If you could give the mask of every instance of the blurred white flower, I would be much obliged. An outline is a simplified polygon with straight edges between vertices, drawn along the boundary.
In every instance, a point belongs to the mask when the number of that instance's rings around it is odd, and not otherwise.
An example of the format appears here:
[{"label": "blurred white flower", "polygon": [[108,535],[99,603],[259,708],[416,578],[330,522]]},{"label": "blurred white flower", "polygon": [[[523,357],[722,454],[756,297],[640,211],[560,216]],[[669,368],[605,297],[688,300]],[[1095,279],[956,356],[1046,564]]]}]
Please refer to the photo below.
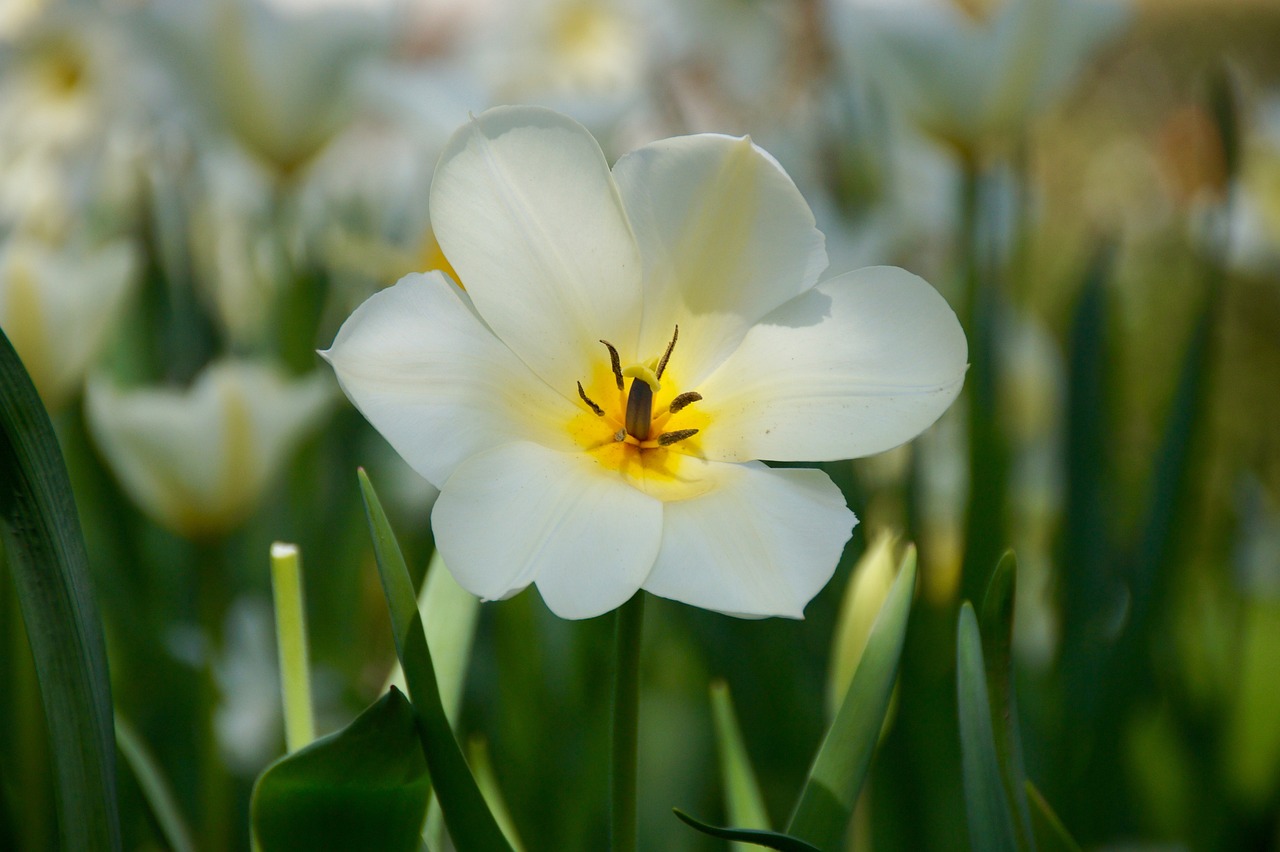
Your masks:
[{"label": "blurred white flower", "polygon": [[436,170],[430,201],[439,242],[468,288],[464,292],[440,274],[412,275],[369,299],[346,322],[326,355],[350,398],[407,461],[442,492],[432,513],[437,546],[459,583],[481,598],[504,598],[534,582],[550,608],[561,617],[586,618],[616,608],[640,589],[731,615],[796,617],[829,578],[855,522],[838,488],[819,470],[769,468],[757,460],[830,460],[876,453],[904,443],[931,424],[958,394],[964,374],[967,344],[953,312],[927,283],[897,268],[869,268],[815,284],[828,261],[811,212],[784,171],[750,140],[704,134],[665,140],[634,150],[610,170],[597,143],[583,127],[559,114],[533,107],[490,110],[454,134]]},{"label": "blurred white flower", "polygon": [[122,240],[91,247],[69,246],[58,250],[30,238],[14,236],[0,245],[0,324],[17,351],[48,409],[57,410],[78,392],[85,373],[106,342],[122,312],[138,274],[138,257],[132,243]]},{"label": "blurred white flower", "polygon": [[468,116],[469,106],[485,102],[471,81],[445,68],[371,68],[363,77],[367,115],[334,140],[314,164],[298,197],[303,229],[315,243],[312,257],[331,273],[345,313],[374,291],[410,272],[442,269],[453,274],[435,239],[426,202],[435,163],[452,131]]},{"label": "blurred white flower", "polygon": [[219,689],[219,700],[214,712],[214,728],[224,761],[233,772],[252,777],[279,754],[283,725],[279,671],[275,646],[274,618],[271,606],[261,598],[240,598],[233,603],[227,614],[225,624],[225,650],[212,666]]},{"label": "blurred white flower", "polygon": [[649,29],[640,3],[623,0],[496,0],[488,6],[488,14],[478,17],[470,34],[461,45],[462,56],[491,93],[491,103],[538,103],[566,112],[601,134],[608,133],[643,96],[649,68]]},{"label": "blurred white flower", "polygon": [[288,225],[274,195],[270,175],[234,147],[209,148],[201,153],[194,181],[197,191],[188,193],[190,227],[188,231],[190,258],[198,289],[233,344],[259,343],[269,329],[278,296],[287,284],[291,269],[286,245]]},{"label": "blurred white flower", "polygon": [[92,378],[87,386],[86,411],[89,428],[103,456],[129,496],[151,517],[179,534],[190,537],[212,536],[229,530],[248,516],[298,444],[327,415],[334,397],[331,381],[321,373],[294,380],[269,365],[229,360],[208,366],[186,390],[151,388],[123,391],[101,378]]},{"label": "blurred white flower", "polygon": [[853,71],[874,81],[892,103],[923,131],[969,154],[977,146],[1013,135],[1033,116],[1050,105],[1074,79],[1092,53],[1119,32],[1128,19],[1128,7],[1119,0],[1002,0],[961,4],[955,0],[843,0],[836,8],[840,45]]},{"label": "blurred white flower", "polygon": [[196,99],[215,126],[231,135],[285,178],[295,175],[349,122],[357,109],[357,72],[363,64],[385,54],[390,45],[389,18],[361,13],[352,7],[291,10],[287,15],[262,0],[213,0],[201,3],[170,0],[149,7],[150,30],[176,67],[184,71],[189,83],[188,94]]},{"label": "blurred white flower", "polygon": [[30,24],[0,55],[0,225],[52,241],[65,241],[71,231],[93,231],[98,238],[120,235],[130,226],[139,188],[142,125],[131,99],[145,97],[148,84],[146,69],[130,57],[111,18],[100,11],[55,9]]},{"label": "blurred white flower", "polygon": [[46,4],[46,0],[4,0],[0,5],[0,39],[11,39],[21,34],[24,29],[37,17]]}]

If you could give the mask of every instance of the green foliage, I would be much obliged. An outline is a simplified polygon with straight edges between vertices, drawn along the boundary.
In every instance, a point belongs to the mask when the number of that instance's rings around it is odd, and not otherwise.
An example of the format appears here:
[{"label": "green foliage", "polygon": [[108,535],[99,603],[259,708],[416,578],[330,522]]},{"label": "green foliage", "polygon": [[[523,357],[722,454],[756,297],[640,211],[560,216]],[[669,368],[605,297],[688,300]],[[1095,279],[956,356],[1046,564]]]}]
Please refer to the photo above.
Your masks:
[{"label": "green foliage", "polygon": [[720,762],[726,812],[731,823],[747,829],[767,829],[770,823],[756,776],[749,759],[733,705],[733,700],[727,684],[722,681],[715,681],[710,690],[712,711]]},{"label": "green foliage", "polygon": [[483,852],[510,849],[465,760],[445,714],[411,579],[401,551],[382,506],[365,472],[360,470],[359,478],[380,576],[391,617],[396,649],[419,723],[418,729],[421,745],[450,835],[458,848]]},{"label": "green foliage", "polygon": [[263,852],[286,852],[290,850],[340,849],[417,850],[430,787],[426,763],[418,743],[414,711],[407,699],[394,687],[345,728],[275,762],[258,779],[252,799],[252,824],[256,843]]},{"label": "green foliage", "polygon": [[833,849],[839,846],[846,830],[882,729],[896,680],[916,578],[916,552],[909,547],[894,584],[877,618],[843,702],[815,760],[787,828],[787,833],[806,840],[821,849]]},{"label": "green foliage", "polygon": [[721,839],[788,852],[820,852],[819,848],[800,839],[789,835],[765,830],[728,828],[713,826],[698,820],[678,809],[674,809],[675,815],[686,824],[707,835]]},{"label": "green foliage", "polygon": [[0,536],[14,580],[40,687],[49,732],[57,796],[61,845],[68,849],[120,849],[121,841],[116,794],[116,774],[111,692],[102,628],[88,572],[87,556],[71,487],[56,436],[36,391],[7,337],[0,331]]},{"label": "green foliage", "polygon": [[1014,819],[1005,790],[992,722],[979,627],[972,606],[966,602],[961,609],[958,625],[957,652],[957,683],[964,782],[971,844],[975,852],[1015,852],[1020,848],[1015,834]]}]

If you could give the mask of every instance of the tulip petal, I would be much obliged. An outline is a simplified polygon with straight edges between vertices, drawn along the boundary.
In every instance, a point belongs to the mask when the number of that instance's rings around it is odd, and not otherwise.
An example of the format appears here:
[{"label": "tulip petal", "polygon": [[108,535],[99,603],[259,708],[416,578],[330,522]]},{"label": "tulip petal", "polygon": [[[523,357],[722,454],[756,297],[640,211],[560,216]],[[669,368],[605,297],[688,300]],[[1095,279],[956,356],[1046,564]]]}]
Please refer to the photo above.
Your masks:
[{"label": "tulip petal", "polygon": [[895,267],[870,267],[831,279],[773,312],[749,332],[739,349],[699,389],[710,424],[699,436],[705,458],[720,461],[763,459],[790,461],[854,458],[881,452],[910,440],[934,422],[959,394],[966,368],[967,344],[959,322],[945,300],[922,279]]},{"label": "tulip petal", "polygon": [[101,379],[90,379],[86,389],[86,415],[91,433],[108,464],[134,500],[155,519],[183,535],[194,536],[227,531],[253,510],[262,494],[300,440],[329,410],[335,394],[330,379],[320,373],[296,380],[269,366],[251,362],[223,361],[207,366],[189,389],[146,388],[124,391]]},{"label": "tulip petal", "polygon": [[321,353],[332,365],[344,391],[361,412],[413,468],[434,485],[440,488],[460,462],[477,452],[502,443],[526,439],[569,448],[571,439],[562,424],[574,413],[573,405],[546,385],[482,323],[466,295],[438,272],[410,275],[364,302],[342,326],[330,350]]},{"label": "tulip petal", "polygon": [[802,618],[805,605],[829,580],[857,520],[845,504],[842,493],[822,471],[804,469],[772,469],[760,463],[711,465],[718,486],[699,498],[664,504],[662,547],[644,588],[655,595],[729,614],[748,617],[779,616]]},{"label": "tulip petal", "polygon": [[644,321],[640,341],[642,358],[661,355],[677,322],[682,327],[673,362],[684,382],[695,383],[710,373],[735,347],[753,324],[776,307],[811,288],[827,265],[823,234],[816,229],[814,216],[798,189],[776,161],[748,139],[706,134],[662,140],[642,147],[620,159],[613,170],[645,263]]},{"label": "tulip petal", "polygon": [[488,325],[531,369],[559,391],[572,395],[576,384],[605,353],[597,340],[610,340],[626,360],[634,361],[641,306],[639,255],[618,192],[598,144],[585,128],[565,116],[534,107],[504,107],[488,110],[455,133],[442,154],[431,189],[430,208],[438,242]]},{"label": "tulip petal", "polygon": [[662,534],[663,504],[607,473],[586,453],[562,453],[528,441],[501,445],[468,459],[450,476],[433,510],[432,525],[444,563],[463,587],[485,599],[507,598],[534,581],[548,607],[561,618],[589,618],[617,608],[636,592],[654,564]]}]

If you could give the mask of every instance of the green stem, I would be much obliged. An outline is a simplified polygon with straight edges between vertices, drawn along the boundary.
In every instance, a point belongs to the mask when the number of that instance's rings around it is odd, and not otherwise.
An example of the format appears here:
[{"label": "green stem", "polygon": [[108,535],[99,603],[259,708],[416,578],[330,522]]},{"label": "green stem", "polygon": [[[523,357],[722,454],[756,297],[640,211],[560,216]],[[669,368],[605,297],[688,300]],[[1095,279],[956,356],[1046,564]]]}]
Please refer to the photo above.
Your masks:
[{"label": "green stem", "polygon": [[272,544],[270,551],[273,593],[287,749],[291,754],[316,739],[311,697],[306,622],[299,553],[296,545],[277,542]]},{"label": "green stem", "polygon": [[645,593],[639,590],[631,600],[618,609],[616,615],[616,630],[611,767],[611,837],[613,852],[636,852],[638,841],[637,812],[637,781],[639,666]]},{"label": "green stem", "polygon": [[196,543],[197,554],[194,561],[197,609],[200,623],[207,641],[204,665],[199,677],[199,697],[202,728],[200,746],[200,784],[201,846],[211,849],[228,848],[230,835],[228,829],[231,795],[230,780],[223,762],[218,742],[215,718],[220,695],[215,669],[224,649],[224,628],[231,597],[226,575],[225,540],[214,539]]},{"label": "green stem", "polygon": [[967,163],[964,172],[961,202],[961,248],[965,322],[971,367],[966,384],[970,470],[970,483],[960,598],[980,602],[988,580],[1007,544],[1005,529],[1005,486],[1007,478],[1007,453],[997,418],[998,371],[996,339],[1000,297],[995,281],[989,280],[995,273],[991,264],[983,264],[980,226],[982,177],[976,163]]}]

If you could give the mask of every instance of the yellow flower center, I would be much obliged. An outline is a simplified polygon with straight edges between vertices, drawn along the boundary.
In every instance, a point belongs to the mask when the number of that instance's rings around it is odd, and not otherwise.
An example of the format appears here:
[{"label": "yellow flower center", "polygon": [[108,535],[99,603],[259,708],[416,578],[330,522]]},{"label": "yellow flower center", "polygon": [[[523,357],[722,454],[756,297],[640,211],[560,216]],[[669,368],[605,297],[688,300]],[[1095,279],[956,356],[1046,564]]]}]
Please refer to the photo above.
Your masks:
[{"label": "yellow flower center", "polygon": [[667,369],[678,335],[678,328],[662,357],[623,367],[615,347],[602,340],[608,356],[595,364],[591,375],[577,386],[582,408],[567,424],[574,439],[604,467],[614,470],[643,491],[664,500],[688,499],[707,490],[699,473],[701,449],[698,437],[711,420],[696,404],[703,398],[695,391],[682,391],[675,372]]}]

